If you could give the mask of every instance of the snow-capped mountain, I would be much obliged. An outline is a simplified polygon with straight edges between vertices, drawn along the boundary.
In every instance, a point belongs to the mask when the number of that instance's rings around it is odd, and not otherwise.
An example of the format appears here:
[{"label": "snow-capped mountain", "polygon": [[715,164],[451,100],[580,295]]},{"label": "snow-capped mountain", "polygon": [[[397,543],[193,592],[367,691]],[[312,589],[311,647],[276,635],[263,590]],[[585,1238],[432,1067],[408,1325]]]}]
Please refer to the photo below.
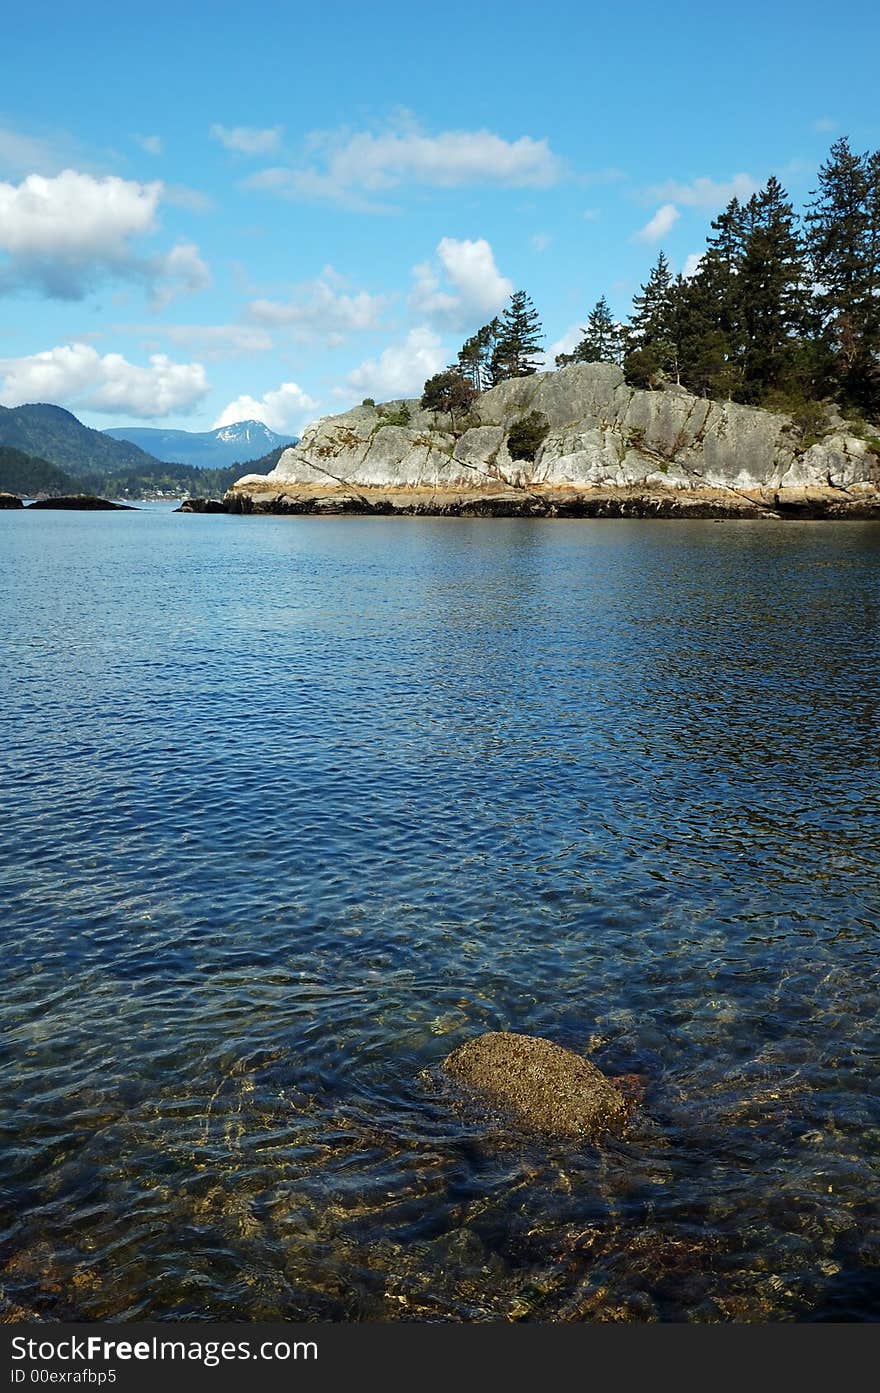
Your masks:
[{"label": "snow-capped mountain", "polygon": [[108,429],[103,433],[117,440],[124,440],[136,445],[161,461],[213,468],[219,468],[260,458],[279,446],[295,443],[298,437],[277,434],[260,421],[246,420],[203,432],[144,427],[120,427]]}]

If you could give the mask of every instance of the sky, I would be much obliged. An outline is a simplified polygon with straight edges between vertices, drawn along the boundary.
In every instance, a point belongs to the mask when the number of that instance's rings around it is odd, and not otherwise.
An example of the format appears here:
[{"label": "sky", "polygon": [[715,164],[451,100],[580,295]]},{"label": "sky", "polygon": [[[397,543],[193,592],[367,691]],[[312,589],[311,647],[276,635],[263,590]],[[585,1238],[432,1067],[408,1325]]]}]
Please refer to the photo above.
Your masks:
[{"label": "sky", "polygon": [[601,294],[622,319],[662,246],[676,271],[692,271],[713,217],[734,194],[746,197],[774,172],[800,206],[832,141],[846,133],[857,150],[880,147],[876,78],[880,12],[874,3],[744,0],[735,6],[632,0],[624,7],[560,0],[545,8],[515,0],[443,0],[439,3],[237,3],[153,0],[150,6],[29,2],[4,16],[0,127],[0,405],[56,401],[91,426],[146,425],[202,430],[253,417],[283,434],[363,400],[419,395],[424,379],[453,360],[464,338],[502,309],[512,289],[526,289],[541,316],[548,362],[572,345]]}]

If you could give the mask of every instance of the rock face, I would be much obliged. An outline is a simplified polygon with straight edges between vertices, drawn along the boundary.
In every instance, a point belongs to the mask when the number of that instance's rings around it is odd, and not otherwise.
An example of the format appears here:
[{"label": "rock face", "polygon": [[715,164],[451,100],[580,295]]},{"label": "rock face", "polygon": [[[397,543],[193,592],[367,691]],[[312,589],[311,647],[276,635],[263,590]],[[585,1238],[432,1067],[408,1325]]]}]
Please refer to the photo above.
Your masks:
[{"label": "rock face", "polygon": [[0,509],[16,509],[24,506],[20,497],[10,493],[0,491]]},{"label": "rock face", "polygon": [[606,1132],[623,1128],[628,1110],[622,1095],[591,1062],[545,1039],[506,1032],[490,1032],[465,1043],[446,1058],[442,1067],[451,1077],[515,1115],[526,1127],[546,1135],[594,1140]]},{"label": "rock face", "polygon": [[70,496],[52,497],[38,500],[27,505],[30,509],[52,509],[102,511],[113,510],[137,510],[128,505],[117,503],[98,497],[87,495],[72,495]]},{"label": "rock face", "polygon": [[[880,501],[880,461],[866,440],[834,429],[822,441],[806,446],[790,417],[756,408],[694,397],[679,388],[646,392],[625,385],[621,369],[609,364],[581,364],[503,383],[479,397],[468,420],[453,423],[446,414],[422,411],[417,402],[393,402],[380,407],[360,406],[339,416],[322,418],[307,429],[299,445],[285,451],[270,474],[245,476],[232,487],[226,501],[233,511],[316,511],[315,507],[285,508],[284,504],[347,493],[352,505],[345,511],[370,511],[377,492],[473,496],[512,492],[541,499],[551,492],[673,496],[710,492],[749,499],[765,509],[778,496],[821,490],[858,503]],[[542,412],[549,427],[533,461],[512,458],[507,445],[510,428],[523,413]],[[408,412],[408,425],[397,423]]]}]

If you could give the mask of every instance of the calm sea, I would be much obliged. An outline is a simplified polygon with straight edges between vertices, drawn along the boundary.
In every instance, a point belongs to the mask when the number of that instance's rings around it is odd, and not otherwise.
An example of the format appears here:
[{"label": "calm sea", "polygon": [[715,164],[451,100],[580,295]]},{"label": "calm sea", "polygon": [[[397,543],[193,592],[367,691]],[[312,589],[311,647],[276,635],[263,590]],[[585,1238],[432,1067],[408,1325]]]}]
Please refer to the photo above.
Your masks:
[{"label": "calm sea", "polygon": [[[729,1320],[873,1319],[880,1313],[880,1012],[880,526],[864,524],[461,521],[177,516],[160,506],[129,514],[0,513],[0,736],[2,997],[0,1001],[0,1294],[6,1308],[63,1318]],[[487,1112],[459,1105],[436,1085],[435,1069],[448,1050],[485,1029],[538,1033],[585,1053],[610,1074],[638,1074],[645,1100],[628,1137],[599,1148],[527,1140]]]}]

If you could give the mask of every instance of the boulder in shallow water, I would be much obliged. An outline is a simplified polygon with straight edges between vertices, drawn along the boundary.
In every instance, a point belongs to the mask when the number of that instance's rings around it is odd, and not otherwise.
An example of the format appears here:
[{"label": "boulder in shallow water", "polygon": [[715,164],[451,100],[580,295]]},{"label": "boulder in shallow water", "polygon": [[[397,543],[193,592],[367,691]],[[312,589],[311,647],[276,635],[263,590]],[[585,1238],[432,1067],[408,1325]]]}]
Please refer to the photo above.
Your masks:
[{"label": "boulder in shallow water", "polygon": [[621,1092],[588,1060],[545,1039],[508,1032],[489,1032],[465,1043],[444,1059],[442,1067],[452,1078],[514,1114],[523,1125],[547,1135],[592,1140],[609,1131],[622,1129],[629,1110]]}]

